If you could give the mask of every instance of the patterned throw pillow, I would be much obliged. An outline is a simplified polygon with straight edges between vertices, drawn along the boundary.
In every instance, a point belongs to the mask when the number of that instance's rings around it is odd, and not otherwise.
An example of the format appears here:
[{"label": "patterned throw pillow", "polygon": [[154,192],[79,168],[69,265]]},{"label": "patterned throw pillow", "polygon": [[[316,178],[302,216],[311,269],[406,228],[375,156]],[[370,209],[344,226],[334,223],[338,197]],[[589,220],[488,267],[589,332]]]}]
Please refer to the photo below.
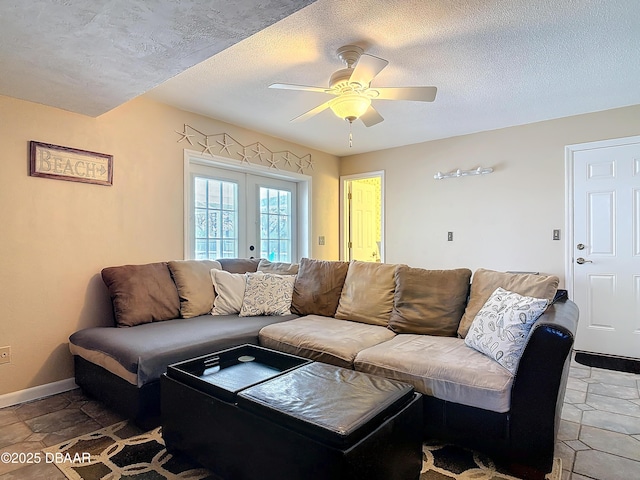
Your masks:
[{"label": "patterned throw pillow", "polygon": [[465,340],[465,344],[477,350],[493,359],[513,374],[515,373],[523,351],[527,337],[534,323],[545,310],[549,300],[523,296],[499,287],[491,295],[474,319]]},{"label": "patterned throw pillow", "polygon": [[243,317],[247,316],[270,315],[286,315],[290,314],[291,305],[294,285],[296,277],[295,275],[281,275],[269,273],[245,273],[246,281],[245,292],[239,316]]}]

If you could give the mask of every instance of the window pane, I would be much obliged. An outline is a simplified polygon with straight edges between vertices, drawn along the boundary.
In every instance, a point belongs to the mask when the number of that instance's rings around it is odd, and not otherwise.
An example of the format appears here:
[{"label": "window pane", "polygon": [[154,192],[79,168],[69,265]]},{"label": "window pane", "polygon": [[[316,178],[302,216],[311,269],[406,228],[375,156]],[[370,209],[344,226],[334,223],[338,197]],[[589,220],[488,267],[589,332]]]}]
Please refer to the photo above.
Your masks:
[{"label": "window pane", "polygon": [[268,213],[268,189],[262,188],[260,188],[260,194],[259,192],[260,200],[259,198],[260,205],[259,209],[260,213]]},{"label": "window pane", "polygon": [[194,187],[195,187],[194,197],[195,203],[195,208],[202,207],[206,207],[207,189],[207,180],[202,178],[196,178]]},{"label": "window pane", "polygon": [[196,208],[194,214],[195,229],[194,230],[196,259],[208,259],[236,257],[238,253],[237,223],[238,219],[237,204],[237,184],[226,181],[195,177],[195,202]]},{"label": "window pane", "polygon": [[207,227],[207,213],[206,209],[196,209],[195,216],[195,238],[202,238],[206,237]]},{"label": "window pane", "polygon": [[272,261],[291,261],[291,241],[292,235],[291,228],[291,192],[272,188],[260,187],[260,254],[262,258],[266,258]]},{"label": "window pane", "polygon": [[217,180],[208,180],[208,208],[217,209],[221,209],[221,182]]},{"label": "window pane", "polygon": [[291,256],[289,251],[289,247],[290,243],[291,242],[282,240],[280,241],[280,245],[279,256],[278,261],[283,262],[291,262]]},{"label": "window pane", "polygon": [[229,182],[223,182],[223,204],[222,208],[225,210],[236,210],[237,198],[237,185],[233,183]]},{"label": "window pane", "polygon": [[289,217],[283,216],[282,215],[279,219],[279,237],[282,239],[290,239],[291,237],[290,232],[290,228]]}]

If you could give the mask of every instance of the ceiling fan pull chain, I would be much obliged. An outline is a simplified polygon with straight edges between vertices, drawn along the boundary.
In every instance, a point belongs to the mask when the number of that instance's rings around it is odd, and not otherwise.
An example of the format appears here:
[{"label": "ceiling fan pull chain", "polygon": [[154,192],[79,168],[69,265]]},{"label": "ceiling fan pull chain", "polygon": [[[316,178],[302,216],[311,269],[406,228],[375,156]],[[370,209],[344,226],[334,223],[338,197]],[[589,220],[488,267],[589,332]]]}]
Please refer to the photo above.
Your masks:
[{"label": "ceiling fan pull chain", "polygon": [[353,143],[352,128],[352,122],[349,121],[349,148],[352,148]]}]

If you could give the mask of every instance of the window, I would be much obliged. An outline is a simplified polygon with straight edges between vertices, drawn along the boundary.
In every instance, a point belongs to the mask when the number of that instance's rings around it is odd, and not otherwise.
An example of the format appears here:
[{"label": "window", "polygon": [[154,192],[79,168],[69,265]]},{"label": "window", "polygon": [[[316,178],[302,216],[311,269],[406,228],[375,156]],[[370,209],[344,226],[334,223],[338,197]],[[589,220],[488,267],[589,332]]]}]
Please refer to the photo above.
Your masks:
[{"label": "window", "polygon": [[195,259],[233,258],[238,256],[238,184],[234,182],[195,176],[194,181],[195,211]]},{"label": "window", "polygon": [[286,262],[292,262],[292,224],[294,219],[292,217],[292,192],[268,187],[259,187],[260,209],[260,256],[271,261]]},{"label": "window", "polygon": [[308,218],[309,176],[278,171],[278,178],[269,175],[271,171],[265,171],[258,166],[248,169],[243,166],[221,164],[204,158],[194,152],[185,152],[185,258],[206,259],[248,257],[258,257],[281,262],[295,262],[302,256],[308,255],[308,221],[301,225],[298,219],[298,211]]}]

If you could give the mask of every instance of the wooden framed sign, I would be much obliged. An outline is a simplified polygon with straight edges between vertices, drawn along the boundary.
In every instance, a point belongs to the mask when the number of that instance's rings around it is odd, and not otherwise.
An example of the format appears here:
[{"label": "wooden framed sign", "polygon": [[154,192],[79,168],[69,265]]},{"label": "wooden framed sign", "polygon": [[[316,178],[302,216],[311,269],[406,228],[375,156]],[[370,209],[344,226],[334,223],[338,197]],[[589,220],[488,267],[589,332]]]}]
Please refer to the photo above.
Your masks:
[{"label": "wooden framed sign", "polygon": [[30,140],[30,176],[43,177],[78,182],[111,186],[113,181],[113,156],[110,155],[43,143]]}]

